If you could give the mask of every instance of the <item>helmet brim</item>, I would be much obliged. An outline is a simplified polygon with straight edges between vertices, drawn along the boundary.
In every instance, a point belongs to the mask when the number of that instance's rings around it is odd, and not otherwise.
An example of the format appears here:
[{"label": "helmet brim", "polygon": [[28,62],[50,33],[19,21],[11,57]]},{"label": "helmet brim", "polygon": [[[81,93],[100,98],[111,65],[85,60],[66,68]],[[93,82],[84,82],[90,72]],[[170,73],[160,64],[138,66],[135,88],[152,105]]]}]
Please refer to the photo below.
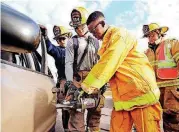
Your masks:
[{"label": "helmet brim", "polygon": [[72,37],[72,33],[70,31],[69,33],[65,33],[60,35],[55,36],[53,39],[55,39],[55,40],[59,38],[60,37],[67,37],[68,35],[69,38]]}]

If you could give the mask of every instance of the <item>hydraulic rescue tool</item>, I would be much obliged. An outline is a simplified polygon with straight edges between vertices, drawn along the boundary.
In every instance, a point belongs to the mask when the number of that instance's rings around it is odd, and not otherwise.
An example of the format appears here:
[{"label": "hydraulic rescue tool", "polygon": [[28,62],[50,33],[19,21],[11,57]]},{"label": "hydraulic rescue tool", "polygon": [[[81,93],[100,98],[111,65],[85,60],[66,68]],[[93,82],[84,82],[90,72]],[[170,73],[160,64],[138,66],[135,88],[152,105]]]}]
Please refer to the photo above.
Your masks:
[{"label": "hydraulic rescue tool", "polygon": [[[82,112],[86,109],[92,108],[96,108],[99,104],[100,100],[100,95],[103,94],[106,89],[106,85],[105,85],[101,88],[97,94],[95,94],[89,95],[84,92],[81,88],[76,88],[72,83],[70,84],[65,86],[65,89],[69,89],[64,91],[67,91],[66,96],[66,98],[62,101],[60,101],[57,105],[56,103],[56,108],[59,109],[77,109],[77,110]],[[59,93],[57,92],[59,92],[59,88],[55,88],[51,91]]]}]

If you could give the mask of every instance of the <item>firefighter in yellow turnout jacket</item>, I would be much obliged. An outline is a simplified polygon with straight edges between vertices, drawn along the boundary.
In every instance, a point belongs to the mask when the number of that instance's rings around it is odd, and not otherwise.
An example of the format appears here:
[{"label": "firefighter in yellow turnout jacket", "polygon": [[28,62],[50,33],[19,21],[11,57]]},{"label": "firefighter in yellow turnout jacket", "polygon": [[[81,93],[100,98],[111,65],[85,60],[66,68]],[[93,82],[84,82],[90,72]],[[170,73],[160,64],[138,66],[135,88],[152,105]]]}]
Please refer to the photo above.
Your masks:
[{"label": "firefighter in yellow turnout jacket", "polygon": [[179,41],[174,39],[164,39],[165,33],[166,32],[168,31],[168,27],[161,27],[157,24],[156,23],[152,23],[148,25],[143,25],[143,29],[144,37],[148,38],[148,46],[149,48],[145,52],[149,60],[152,65],[155,72],[158,86],[159,87],[161,92],[160,101],[163,108],[163,114],[164,130],[167,132],[179,131]]},{"label": "firefighter in yellow turnout jacket", "polygon": [[159,101],[160,92],[157,86],[155,75],[153,69],[145,55],[137,50],[137,42],[136,38],[131,35],[126,29],[107,25],[105,21],[105,18],[102,12],[94,11],[88,18],[87,23],[89,31],[98,39],[102,40],[102,46],[98,53],[100,55],[100,59],[96,65],[92,69],[81,85],[83,90],[88,94],[93,93],[100,88],[104,84],[109,81],[113,99],[114,107],[111,117],[110,132],[128,132],[132,131],[132,127],[133,123],[134,123],[138,132],[161,132],[160,123],[162,112]]}]

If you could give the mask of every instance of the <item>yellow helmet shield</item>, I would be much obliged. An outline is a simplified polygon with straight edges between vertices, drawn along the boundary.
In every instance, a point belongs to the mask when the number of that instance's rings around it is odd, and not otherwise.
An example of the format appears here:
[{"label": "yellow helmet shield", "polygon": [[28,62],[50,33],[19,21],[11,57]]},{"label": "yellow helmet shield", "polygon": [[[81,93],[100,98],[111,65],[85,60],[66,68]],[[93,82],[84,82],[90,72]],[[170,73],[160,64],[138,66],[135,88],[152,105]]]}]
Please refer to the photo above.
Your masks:
[{"label": "yellow helmet shield", "polygon": [[167,26],[161,27],[156,23],[152,23],[148,25],[143,25],[143,35],[144,33],[143,37],[147,37],[149,33],[156,30],[160,30],[160,33],[163,34],[168,31],[169,28]]},{"label": "yellow helmet shield", "polygon": [[63,36],[71,37],[72,35],[72,34],[66,27],[62,26],[56,26],[56,24],[53,28],[53,32],[55,37],[53,38],[56,39]]},{"label": "yellow helmet shield", "polygon": [[83,7],[76,7],[78,8],[74,8],[71,13],[71,19],[70,26],[75,27],[80,26],[78,25],[86,24],[87,19],[89,14],[87,10]]}]

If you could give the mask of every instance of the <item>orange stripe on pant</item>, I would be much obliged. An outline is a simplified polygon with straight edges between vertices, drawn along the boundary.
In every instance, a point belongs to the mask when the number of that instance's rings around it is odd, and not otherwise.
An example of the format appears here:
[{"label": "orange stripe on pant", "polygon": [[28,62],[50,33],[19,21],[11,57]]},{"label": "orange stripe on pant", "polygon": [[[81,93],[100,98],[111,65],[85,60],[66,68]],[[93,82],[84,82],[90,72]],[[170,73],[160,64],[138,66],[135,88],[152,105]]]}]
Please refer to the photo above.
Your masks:
[{"label": "orange stripe on pant", "polygon": [[131,111],[117,111],[113,110],[112,112],[111,119],[110,132],[131,132],[133,124],[134,124],[137,130],[137,132],[160,132],[164,129],[162,128],[160,123],[162,115],[162,109],[159,103],[158,103],[154,105],[153,105],[143,108],[137,108]]}]

